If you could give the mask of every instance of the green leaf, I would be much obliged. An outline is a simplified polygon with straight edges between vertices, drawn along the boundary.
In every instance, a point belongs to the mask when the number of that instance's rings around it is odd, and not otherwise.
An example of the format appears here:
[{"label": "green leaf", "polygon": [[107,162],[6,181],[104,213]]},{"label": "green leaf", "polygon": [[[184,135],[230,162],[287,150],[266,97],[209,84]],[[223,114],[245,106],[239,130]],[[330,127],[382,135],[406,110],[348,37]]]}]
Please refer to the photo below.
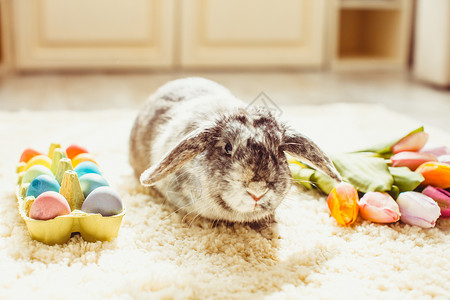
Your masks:
[{"label": "green leaf", "polygon": [[389,171],[393,177],[395,185],[399,187],[400,192],[411,191],[417,188],[420,184],[420,183],[424,181],[424,177],[419,173],[411,171],[408,167],[389,167]]},{"label": "green leaf", "polygon": [[391,190],[387,192],[391,195],[391,196],[393,199],[397,199],[400,193],[400,191],[398,187],[399,186],[393,185],[392,184]]},{"label": "green leaf", "polygon": [[330,177],[322,172],[312,168],[307,165],[297,161],[290,161],[289,165],[293,179],[298,183],[302,184],[305,188],[310,189],[319,188],[323,193],[329,194],[336,184],[334,180]]},{"label": "green leaf", "polygon": [[374,191],[382,192],[391,190],[391,187],[394,181],[383,158],[369,156],[363,153],[352,153],[348,154],[343,154],[332,157],[332,160],[335,166],[345,181],[349,182],[351,184],[359,191],[364,193]]},{"label": "green leaf", "polygon": [[305,188],[309,189],[313,189],[313,187],[311,184],[311,178],[312,176],[315,172],[316,171],[307,167],[303,167],[300,165],[296,163],[290,163],[289,165],[292,177],[298,183],[302,184]]},{"label": "green leaf", "polygon": [[385,143],[366,149],[356,152],[374,152],[379,154],[386,158],[390,157],[393,154],[391,150],[392,146],[394,145],[404,138],[418,132],[423,132],[424,130],[423,126],[420,127],[410,132],[406,135],[399,139],[397,139],[388,143]]},{"label": "green leaf", "polygon": [[315,181],[315,183],[319,189],[323,191],[325,194],[329,194],[332,190],[335,187],[336,183],[332,178],[320,171],[315,170],[315,171],[311,178],[314,183]]}]

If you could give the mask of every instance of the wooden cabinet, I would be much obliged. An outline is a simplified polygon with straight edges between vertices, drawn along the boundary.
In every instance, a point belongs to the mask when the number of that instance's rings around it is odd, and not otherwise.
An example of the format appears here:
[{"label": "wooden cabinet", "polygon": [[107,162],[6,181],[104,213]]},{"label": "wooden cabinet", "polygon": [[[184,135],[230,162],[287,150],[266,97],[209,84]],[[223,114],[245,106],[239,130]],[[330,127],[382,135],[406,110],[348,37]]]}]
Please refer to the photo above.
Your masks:
[{"label": "wooden cabinet", "polygon": [[175,0],[0,0],[11,1],[14,30],[14,57],[15,67],[20,70],[39,69],[77,69],[164,68],[179,67],[183,68],[270,67],[322,67],[324,62],[324,47],[326,0],[191,0],[187,1]]},{"label": "wooden cabinet", "polygon": [[8,12],[10,11],[10,3],[5,0],[0,0],[0,74],[4,74],[9,72],[11,67],[11,60],[12,62],[11,55],[11,16]]},{"label": "wooden cabinet", "polygon": [[134,68],[169,67],[173,65],[173,42],[174,8],[173,0],[14,0],[12,10],[14,22],[15,52],[15,64],[18,69],[67,68]]},{"label": "wooden cabinet", "polygon": [[194,0],[182,2],[181,23],[181,65],[188,67],[265,67],[269,66],[300,67],[321,67],[324,61],[325,5],[325,0],[220,0]]},{"label": "wooden cabinet", "polygon": [[403,69],[407,67],[411,32],[412,0],[331,0],[331,31],[331,52],[330,57],[332,69],[366,69],[370,70],[379,69]]},{"label": "wooden cabinet", "polygon": [[405,68],[409,52],[412,0],[175,0],[0,0],[0,4],[9,3],[12,12],[6,16],[12,21],[13,41],[11,55],[14,67],[19,70],[40,69],[99,69],[204,68],[270,68],[274,67],[291,68],[320,68],[329,65],[333,68],[356,69]]}]

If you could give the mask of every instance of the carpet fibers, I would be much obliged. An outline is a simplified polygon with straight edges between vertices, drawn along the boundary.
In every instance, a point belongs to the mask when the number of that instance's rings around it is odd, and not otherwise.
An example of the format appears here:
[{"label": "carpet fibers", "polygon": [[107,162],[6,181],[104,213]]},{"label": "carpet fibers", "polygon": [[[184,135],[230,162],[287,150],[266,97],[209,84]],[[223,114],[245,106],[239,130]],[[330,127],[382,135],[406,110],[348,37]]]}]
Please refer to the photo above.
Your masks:
[{"label": "carpet fibers", "polygon": [[[213,227],[208,221],[186,218],[164,205],[161,197],[154,193],[147,193],[137,182],[128,163],[128,136],[136,111],[112,111],[0,112],[0,139],[3,143],[0,152],[0,299],[124,299],[392,299],[449,299],[448,289],[450,280],[450,221],[440,219],[434,229],[423,229],[399,223],[391,225],[379,225],[360,219],[350,228],[339,227],[330,215],[324,197],[317,192],[307,192],[294,185],[286,199],[277,210],[275,227],[259,231],[241,225]],[[49,246],[30,239],[26,226],[18,214],[15,196],[15,166],[22,151],[29,146],[45,152],[52,141],[67,145],[74,143],[86,146],[96,158],[109,182],[121,195],[127,209],[118,238],[111,242],[88,243],[77,235],[64,245]],[[309,136],[330,153],[353,150],[395,138],[421,125],[410,119],[374,105],[336,104],[334,105],[283,107],[283,116],[289,123]],[[450,135],[438,129],[426,127],[431,137],[430,143],[450,145]]]}]

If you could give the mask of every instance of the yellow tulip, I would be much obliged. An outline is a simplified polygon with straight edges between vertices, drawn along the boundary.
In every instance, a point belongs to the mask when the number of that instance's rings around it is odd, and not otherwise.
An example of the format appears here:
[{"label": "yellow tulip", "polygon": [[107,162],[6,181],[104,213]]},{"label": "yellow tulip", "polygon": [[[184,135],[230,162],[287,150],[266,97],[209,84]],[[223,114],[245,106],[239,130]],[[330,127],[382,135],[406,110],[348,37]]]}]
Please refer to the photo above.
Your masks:
[{"label": "yellow tulip", "polygon": [[340,225],[347,226],[353,223],[356,219],[358,215],[358,203],[359,197],[356,189],[350,184],[342,182],[333,189],[328,196],[327,201],[328,206],[332,215]]}]

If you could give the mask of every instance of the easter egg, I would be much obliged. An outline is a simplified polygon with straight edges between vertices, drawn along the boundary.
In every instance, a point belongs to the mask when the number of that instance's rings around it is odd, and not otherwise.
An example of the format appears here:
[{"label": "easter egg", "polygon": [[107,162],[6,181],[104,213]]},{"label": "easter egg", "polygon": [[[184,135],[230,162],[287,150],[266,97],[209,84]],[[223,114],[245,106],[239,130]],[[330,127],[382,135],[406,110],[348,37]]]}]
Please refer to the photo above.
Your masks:
[{"label": "easter egg", "polygon": [[78,155],[82,153],[88,153],[88,151],[83,147],[76,145],[73,144],[66,148],[66,153],[68,158],[71,159],[72,159]]},{"label": "easter egg", "polygon": [[19,162],[23,162],[27,163],[29,160],[35,156],[39,155],[43,155],[44,154],[40,152],[31,148],[28,148],[24,150],[20,158]]},{"label": "easter egg", "polygon": [[26,196],[33,196],[36,198],[41,194],[44,192],[49,191],[59,192],[60,188],[60,184],[58,182],[54,177],[47,175],[39,175],[33,180],[28,188]]},{"label": "easter egg", "polygon": [[110,216],[118,214],[123,211],[123,204],[119,194],[115,190],[108,186],[104,186],[98,188],[91,192],[85,200],[81,208],[82,211],[89,213],[99,213],[103,216]]},{"label": "easter egg", "polygon": [[52,160],[47,156],[45,155],[39,155],[32,157],[27,163],[26,167],[25,165],[25,170],[27,170],[31,167],[35,165],[42,165],[50,169]]},{"label": "easter egg", "polygon": [[24,162],[19,162],[16,167],[16,173],[20,173],[25,171],[26,163]]},{"label": "easter egg", "polygon": [[96,164],[97,164],[95,160],[94,159],[91,154],[87,153],[83,153],[79,154],[72,159],[72,163],[73,169],[81,163],[86,161],[90,161]]},{"label": "easter egg", "polygon": [[52,177],[53,177],[53,174],[50,169],[42,165],[35,165],[31,167],[25,172],[25,173],[22,180],[22,184],[27,183],[31,183],[34,179],[40,175],[48,175]]},{"label": "easter egg", "polygon": [[48,191],[39,195],[35,200],[31,206],[29,216],[34,219],[41,220],[47,220],[52,219],[58,216],[70,214],[70,208],[68,203],[66,199],[60,194],[56,192],[52,191]]},{"label": "easter egg", "polygon": [[94,173],[89,173],[84,175],[79,178],[81,188],[85,197],[86,198],[91,192],[100,187],[105,186],[109,186],[108,182],[105,179],[105,178],[98,174]]},{"label": "easter egg", "polygon": [[90,161],[84,161],[76,166],[74,170],[77,174],[79,178],[84,175],[90,173],[95,173],[101,175],[101,172],[98,166],[94,163]]}]

